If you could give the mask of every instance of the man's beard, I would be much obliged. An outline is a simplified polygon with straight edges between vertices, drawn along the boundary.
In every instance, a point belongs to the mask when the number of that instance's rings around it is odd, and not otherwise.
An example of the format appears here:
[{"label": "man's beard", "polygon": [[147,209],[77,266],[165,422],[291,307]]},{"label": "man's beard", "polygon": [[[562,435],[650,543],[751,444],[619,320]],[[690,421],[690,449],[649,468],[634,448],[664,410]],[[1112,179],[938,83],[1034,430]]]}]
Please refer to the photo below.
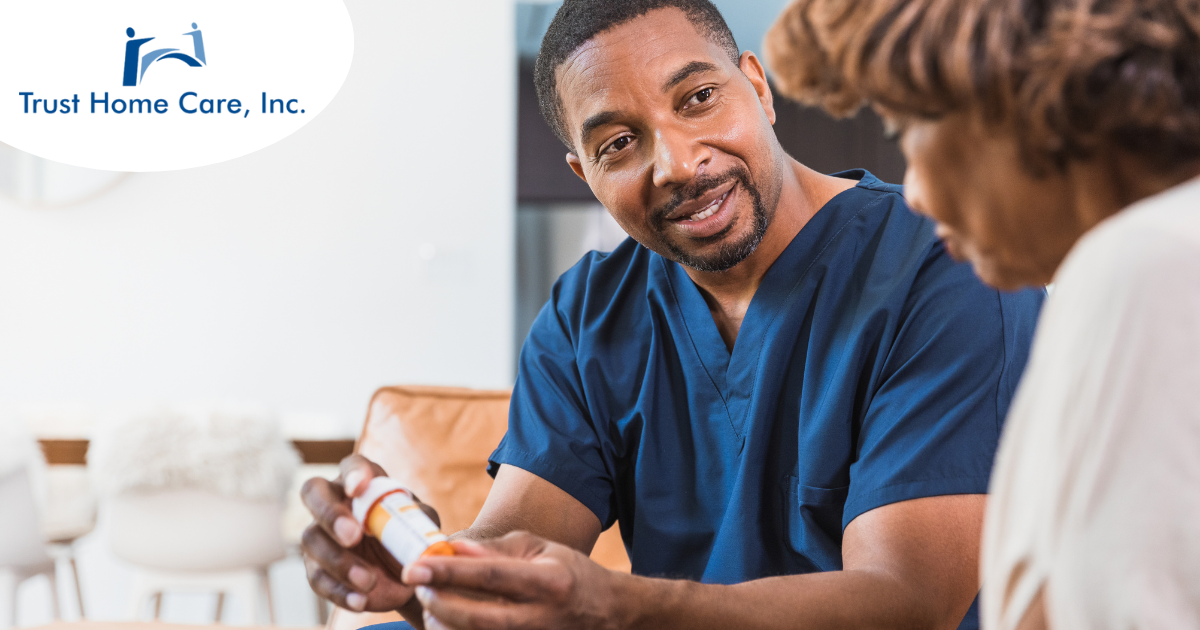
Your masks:
[{"label": "man's beard", "polygon": [[[736,167],[720,175],[702,175],[674,193],[670,201],[654,210],[652,224],[659,235],[666,235],[666,218],[685,202],[695,199],[734,179],[748,193],[752,201],[752,228],[745,236],[734,242],[723,243],[715,254],[707,256],[698,256],[683,249],[679,244],[664,236],[660,242],[671,254],[675,261],[701,272],[724,272],[734,267],[753,253],[761,242],[772,220],[773,212],[768,212],[760,192],[750,179],[749,173],[744,167]],[[720,232],[708,237],[693,240],[700,243],[721,241],[739,224],[736,218]]]}]

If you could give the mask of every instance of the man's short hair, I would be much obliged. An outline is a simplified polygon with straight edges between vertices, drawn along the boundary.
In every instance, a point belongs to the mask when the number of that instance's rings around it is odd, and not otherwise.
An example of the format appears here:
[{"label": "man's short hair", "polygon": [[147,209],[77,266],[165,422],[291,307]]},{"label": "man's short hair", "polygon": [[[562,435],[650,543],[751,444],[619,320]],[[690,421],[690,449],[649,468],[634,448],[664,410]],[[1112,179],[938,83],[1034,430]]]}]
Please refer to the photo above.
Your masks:
[{"label": "man's short hair", "polygon": [[543,116],[553,131],[568,148],[574,150],[571,140],[562,120],[563,107],[561,98],[557,91],[557,70],[567,58],[595,36],[656,9],[673,8],[681,10],[696,29],[725,51],[736,66],[740,57],[740,52],[732,33],[718,9],[708,0],[566,0],[557,12],[543,39],[534,70],[536,91]]}]

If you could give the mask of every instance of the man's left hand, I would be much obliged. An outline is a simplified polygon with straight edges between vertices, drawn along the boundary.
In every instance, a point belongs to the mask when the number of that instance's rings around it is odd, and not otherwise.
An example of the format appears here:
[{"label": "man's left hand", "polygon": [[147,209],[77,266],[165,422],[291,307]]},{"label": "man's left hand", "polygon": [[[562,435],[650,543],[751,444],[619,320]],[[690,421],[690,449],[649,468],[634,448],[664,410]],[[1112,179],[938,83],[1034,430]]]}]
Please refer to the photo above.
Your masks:
[{"label": "man's left hand", "polygon": [[424,608],[426,630],[487,629],[608,629],[620,625],[614,617],[621,608],[616,595],[617,580],[629,577],[605,569],[577,551],[524,532],[516,532],[485,542],[454,541],[457,556],[425,558],[404,569],[403,578],[407,584],[418,585],[417,596]]}]

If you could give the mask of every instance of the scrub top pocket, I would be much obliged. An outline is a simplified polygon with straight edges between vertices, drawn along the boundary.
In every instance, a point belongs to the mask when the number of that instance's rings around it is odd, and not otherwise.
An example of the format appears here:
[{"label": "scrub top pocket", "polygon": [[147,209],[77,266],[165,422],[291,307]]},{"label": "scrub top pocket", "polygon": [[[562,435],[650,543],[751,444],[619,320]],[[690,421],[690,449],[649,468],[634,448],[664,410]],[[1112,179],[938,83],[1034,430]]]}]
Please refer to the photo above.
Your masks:
[{"label": "scrub top pocket", "polygon": [[797,476],[789,476],[783,485],[785,529],[789,544],[793,550],[821,571],[840,570],[842,566],[841,548],[842,532],[841,525],[844,507],[848,496],[849,486],[826,488],[801,484]]}]

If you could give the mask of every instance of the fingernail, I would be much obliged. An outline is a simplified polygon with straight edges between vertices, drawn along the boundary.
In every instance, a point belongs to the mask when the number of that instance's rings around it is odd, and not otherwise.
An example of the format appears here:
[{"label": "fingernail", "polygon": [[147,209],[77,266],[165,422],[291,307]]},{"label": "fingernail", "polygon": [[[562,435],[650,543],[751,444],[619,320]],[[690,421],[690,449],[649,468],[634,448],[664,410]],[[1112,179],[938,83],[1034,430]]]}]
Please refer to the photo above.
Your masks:
[{"label": "fingernail", "polygon": [[354,586],[363,591],[370,591],[373,585],[373,577],[370,572],[363,568],[357,565],[351,567],[348,573],[348,578]]},{"label": "fingernail", "polygon": [[427,566],[415,565],[407,568],[405,575],[405,582],[411,585],[429,584],[432,580],[432,572]]},{"label": "fingernail", "polygon": [[351,496],[356,496],[359,485],[361,485],[365,475],[361,470],[353,470],[345,477],[345,488],[347,493]]},{"label": "fingernail", "polygon": [[426,586],[418,586],[415,590],[415,594],[419,601],[423,604],[427,604],[432,595],[432,589]]},{"label": "fingernail", "polygon": [[346,598],[346,604],[352,611],[360,612],[364,610],[367,602],[366,596],[358,593],[350,593]]},{"label": "fingernail", "polygon": [[354,520],[348,517],[342,516],[337,519],[334,524],[334,529],[337,536],[342,545],[346,547],[350,547],[356,544],[359,533],[359,526]]}]

